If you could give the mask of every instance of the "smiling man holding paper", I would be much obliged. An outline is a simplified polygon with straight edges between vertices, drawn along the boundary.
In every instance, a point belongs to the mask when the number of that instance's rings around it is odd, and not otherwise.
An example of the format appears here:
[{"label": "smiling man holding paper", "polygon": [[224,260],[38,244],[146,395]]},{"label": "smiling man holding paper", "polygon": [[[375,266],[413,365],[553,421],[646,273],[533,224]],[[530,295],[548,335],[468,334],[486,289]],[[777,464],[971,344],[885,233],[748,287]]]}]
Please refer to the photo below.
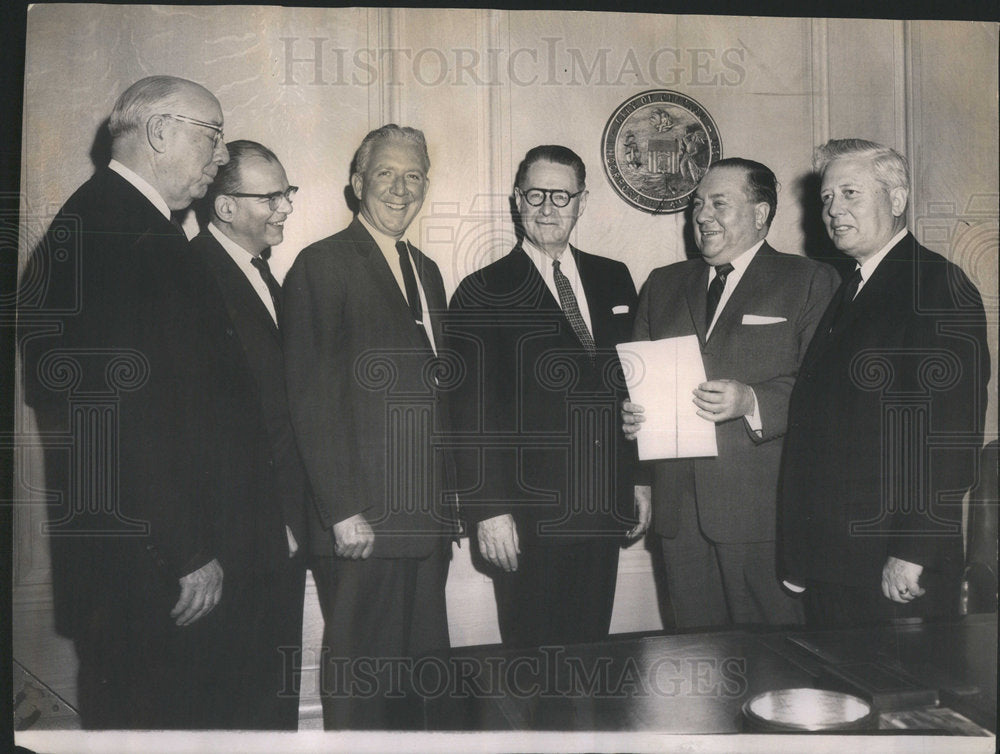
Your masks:
[{"label": "smiling man holding paper", "polygon": [[[764,241],[777,205],[777,182],[772,170],[759,163],[735,157],[715,162],[694,192],[691,209],[696,241],[702,257],[653,270],[642,292],[633,335],[636,341],[697,337],[706,378],[692,392],[698,418],[715,424],[716,457],[662,458],[651,464],[654,524],[662,542],[669,593],[678,629],[739,624],[786,624],[802,622],[801,606],[780,587],[775,568],[775,500],[788,400],[804,351],[838,283],[834,269],[809,259],[778,253]],[[624,404],[625,434],[635,437],[646,418],[641,404]],[[646,379],[659,380],[655,368],[646,370]]]}]

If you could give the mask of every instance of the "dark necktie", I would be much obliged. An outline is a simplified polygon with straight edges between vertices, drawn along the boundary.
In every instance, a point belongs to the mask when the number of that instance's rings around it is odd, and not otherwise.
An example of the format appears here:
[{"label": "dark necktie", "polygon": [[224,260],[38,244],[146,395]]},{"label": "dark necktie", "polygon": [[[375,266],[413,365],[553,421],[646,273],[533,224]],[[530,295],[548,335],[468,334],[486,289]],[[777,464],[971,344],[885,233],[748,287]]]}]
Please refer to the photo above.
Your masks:
[{"label": "dark necktie", "polygon": [[578,338],[591,357],[595,355],[596,347],[592,336],[586,325],[579,308],[578,303],[568,279],[560,270],[560,264],[558,260],[553,260],[553,274],[562,309]]},{"label": "dark necktie", "polygon": [[831,319],[827,333],[832,332],[841,321],[848,310],[856,295],[861,281],[861,277],[860,268],[856,268],[851,276],[844,280],[834,297],[834,302],[831,307],[835,313]]},{"label": "dark necktie", "polygon": [[186,234],[183,228],[182,220],[181,219],[182,213],[176,212],[171,212],[170,218],[170,222],[181,235],[187,240]]},{"label": "dark necktie", "polygon": [[266,249],[258,256],[252,258],[251,263],[258,270],[270,293],[275,310],[276,320],[280,321],[281,307],[280,299],[281,295],[281,287],[271,272],[267,258],[269,255],[270,250]]},{"label": "dark necktie", "polygon": [[423,328],[423,312],[414,271],[410,260],[406,242],[397,240],[396,249],[399,255],[399,260],[404,282],[406,296],[414,321]]},{"label": "dark necktie", "polygon": [[715,277],[710,284],[708,290],[706,304],[706,328],[710,327],[725,288],[727,276],[734,270],[732,264],[726,263],[716,267],[716,273]]}]

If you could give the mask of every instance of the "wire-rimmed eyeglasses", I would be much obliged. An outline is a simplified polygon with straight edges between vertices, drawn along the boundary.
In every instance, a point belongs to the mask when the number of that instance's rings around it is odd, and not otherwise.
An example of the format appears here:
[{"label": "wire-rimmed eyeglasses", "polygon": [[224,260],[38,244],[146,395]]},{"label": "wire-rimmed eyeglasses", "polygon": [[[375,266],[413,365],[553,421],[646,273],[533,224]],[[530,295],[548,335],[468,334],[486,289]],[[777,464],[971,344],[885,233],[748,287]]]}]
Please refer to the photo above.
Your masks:
[{"label": "wire-rimmed eyeglasses", "polygon": [[213,139],[213,148],[217,148],[224,139],[223,127],[216,124],[204,121],[180,114],[175,114],[163,113],[161,116],[170,118],[209,129],[214,132]]}]

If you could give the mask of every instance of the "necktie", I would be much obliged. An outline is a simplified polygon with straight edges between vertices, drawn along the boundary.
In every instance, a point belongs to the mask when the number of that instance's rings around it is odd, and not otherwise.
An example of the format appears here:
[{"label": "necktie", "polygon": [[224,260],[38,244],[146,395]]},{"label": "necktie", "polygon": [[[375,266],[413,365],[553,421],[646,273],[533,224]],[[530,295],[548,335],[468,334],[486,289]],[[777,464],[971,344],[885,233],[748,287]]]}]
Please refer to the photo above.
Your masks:
[{"label": "necktie", "polygon": [[281,287],[271,272],[267,259],[269,255],[269,249],[265,249],[260,256],[252,258],[251,263],[259,272],[267,287],[270,293],[275,310],[276,318],[280,321],[281,306],[280,301],[281,291]]},{"label": "necktie", "polygon": [[709,286],[706,303],[706,327],[710,327],[723,293],[728,275],[734,269],[731,264],[727,263],[716,267],[716,275]]},{"label": "necktie", "polygon": [[396,248],[404,281],[406,296],[414,321],[422,327],[423,315],[421,302],[415,276],[405,241],[397,241]]},{"label": "necktie", "polygon": [[827,333],[832,332],[842,319],[844,315],[849,309],[858,290],[861,280],[860,268],[856,268],[851,276],[844,280],[834,297],[834,303],[832,303],[830,308],[835,312],[833,316],[830,320],[830,325]]},{"label": "necktie", "polygon": [[586,325],[579,308],[578,303],[568,279],[560,270],[560,264],[558,260],[553,260],[553,274],[560,301],[560,305],[578,338],[591,357],[595,355],[596,347],[592,336]]}]

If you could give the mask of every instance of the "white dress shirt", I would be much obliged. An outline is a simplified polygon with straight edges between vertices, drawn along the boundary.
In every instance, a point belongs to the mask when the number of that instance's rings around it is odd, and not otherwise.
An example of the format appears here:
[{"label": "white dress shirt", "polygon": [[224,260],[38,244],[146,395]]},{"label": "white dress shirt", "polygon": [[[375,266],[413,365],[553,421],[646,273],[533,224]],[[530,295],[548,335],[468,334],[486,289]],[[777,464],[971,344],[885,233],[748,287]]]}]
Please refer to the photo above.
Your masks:
[{"label": "white dress shirt", "polygon": [[890,240],[879,252],[868,259],[862,264],[855,268],[860,270],[861,278],[855,296],[860,292],[877,267],[893,247],[901,241],[907,235],[907,230],[905,227],[895,235]]},{"label": "white dress shirt", "polygon": [[[568,244],[557,258],[560,264],[560,271],[567,279],[576,299],[580,313],[587,328],[593,338],[593,329],[587,300],[573,255]],[[556,301],[561,303],[557,287],[555,283],[552,257],[524,238],[521,245],[536,267]]]},{"label": "white dress shirt", "polygon": [[[726,278],[725,286],[714,315],[706,334],[706,338],[709,337],[719,317],[746,270],[766,239],[761,239],[760,241],[731,261],[733,269]],[[750,386],[753,401],[753,405],[750,413],[744,416],[748,426],[757,436],[762,436],[762,420],[758,411],[758,405],[755,392]],[[712,266],[710,270],[708,286],[716,278],[716,267]]]},{"label": "white dress shirt", "polygon": [[171,220],[171,212],[168,205],[157,190],[143,178],[126,166],[114,159],[111,159],[108,165],[109,169],[117,173],[132,185],[146,197],[164,216],[167,220]]},{"label": "white dress shirt", "polygon": [[[362,225],[366,228],[373,238],[381,251],[405,300],[406,296],[405,283],[396,246],[397,240],[378,231],[359,212],[357,216]],[[422,325],[427,335],[428,340],[434,353],[437,353],[428,305],[422,283],[414,261],[410,243],[406,237],[399,239],[405,242],[413,269],[422,309],[424,316]]]},{"label": "white dress shirt", "polygon": [[208,226],[209,231],[226,251],[247,278],[252,287],[267,309],[273,321],[277,324],[277,315],[274,307],[274,303],[269,290],[259,270],[253,266],[252,261],[256,256],[225,235],[214,223],[210,222]]}]

